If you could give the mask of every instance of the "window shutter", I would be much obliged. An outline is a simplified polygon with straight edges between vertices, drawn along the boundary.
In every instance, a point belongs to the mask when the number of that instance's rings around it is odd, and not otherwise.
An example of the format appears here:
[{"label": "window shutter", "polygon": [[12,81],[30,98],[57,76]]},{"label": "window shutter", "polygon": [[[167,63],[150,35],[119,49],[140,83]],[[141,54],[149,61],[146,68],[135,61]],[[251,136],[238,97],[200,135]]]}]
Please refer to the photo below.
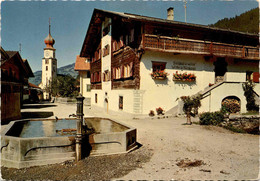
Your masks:
[{"label": "window shutter", "polygon": [[92,72],[91,77],[91,82],[93,82],[93,77],[94,77]]},{"label": "window shutter", "polygon": [[124,76],[124,67],[125,66],[121,65],[120,70],[120,78],[123,78]]},{"label": "window shutter", "polygon": [[133,62],[130,62],[130,77],[134,76],[133,75]]},{"label": "window shutter", "polygon": [[123,35],[122,37],[121,35],[120,40],[119,48],[123,47],[124,43],[123,42]]},{"label": "window shutter", "polygon": [[112,80],[111,79],[111,73],[112,72],[108,71],[108,81]]},{"label": "window shutter", "polygon": [[253,72],[253,82],[258,83],[259,83],[259,72]]}]

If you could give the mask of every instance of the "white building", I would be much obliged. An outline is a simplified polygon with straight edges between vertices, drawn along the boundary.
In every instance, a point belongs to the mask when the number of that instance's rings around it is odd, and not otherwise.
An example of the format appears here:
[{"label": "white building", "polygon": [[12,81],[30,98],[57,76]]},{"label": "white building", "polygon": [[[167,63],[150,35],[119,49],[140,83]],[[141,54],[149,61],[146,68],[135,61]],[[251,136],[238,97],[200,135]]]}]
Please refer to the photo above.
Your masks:
[{"label": "white building", "polygon": [[84,103],[84,104],[89,105],[91,104],[91,90],[90,73],[90,63],[88,59],[83,57],[80,57],[79,54],[76,58],[76,60],[74,70],[79,72],[80,80],[80,93],[84,98],[85,96]]},{"label": "white building", "polygon": [[[257,96],[260,92],[259,79],[259,36],[256,34],[245,33],[200,25],[187,23],[177,22],[170,18],[165,19],[161,19],[125,13],[114,12],[95,9],[93,13],[81,51],[80,57],[91,57],[91,105],[97,106],[116,111],[123,111],[136,114],[147,114],[152,110],[161,107],[166,111],[181,113],[178,99],[182,96],[190,96],[199,93],[203,94],[202,105],[199,112],[220,110],[222,102],[227,99],[237,100],[240,105],[240,112],[246,112],[246,101],[242,87],[242,84],[248,80],[253,80],[256,84],[255,91]],[[169,16],[173,18],[173,8],[169,8]],[[155,75],[160,71],[163,75]]]},{"label": "white building", "polygon": [[49,25],[49,33],[47,37],[45,38],[44,42],[46,45],[46,47],[44,49],[44,58],[42,58],[42,81],[39,85],[43,91],[43,99],[47,100],[50,99],[50,94],[47,88],[49,87],[50,83],[53,79],[53,78],[57,76],[57,60],[55,56],[55,54],[56,48],[55,50],[53,46],[55,42],[55,41],[51,35],[50,28],[50,23]]}]

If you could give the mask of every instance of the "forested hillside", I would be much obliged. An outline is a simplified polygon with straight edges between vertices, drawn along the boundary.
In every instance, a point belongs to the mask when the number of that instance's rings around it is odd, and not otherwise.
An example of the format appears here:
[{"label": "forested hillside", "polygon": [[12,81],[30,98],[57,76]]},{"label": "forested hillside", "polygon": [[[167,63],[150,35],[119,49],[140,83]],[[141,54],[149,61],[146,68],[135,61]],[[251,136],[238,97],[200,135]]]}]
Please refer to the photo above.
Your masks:
[{"label": "forested hillside", "polygon": [[259,30],[259,8],[254,8],[256,9],[253,9],[241,14],[241,15],[231,18],[225,18],[221,20],[220,20],[216,23],[209,26],[220,28],[233,30],[238,31],[251,33],[258,34]]}]

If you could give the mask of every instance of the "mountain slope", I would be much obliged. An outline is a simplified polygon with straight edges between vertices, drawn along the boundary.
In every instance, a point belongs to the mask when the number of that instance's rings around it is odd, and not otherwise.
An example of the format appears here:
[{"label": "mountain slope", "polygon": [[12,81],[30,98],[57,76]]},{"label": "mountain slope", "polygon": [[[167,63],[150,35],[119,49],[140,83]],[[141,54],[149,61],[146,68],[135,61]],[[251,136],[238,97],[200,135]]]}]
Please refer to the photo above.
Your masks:
[{"label": "mountain slope", "polygon": [[[74,63],[58,68],[57,70],[59,75],[60,74],[66,75],[70,75],[75,78],[76,78],[78,74],[78,72],[74,70],[75,63]],[[42,71],[36,71],[35,73],[34,71],[34,76],[36,77],[29,78],[29,82],[36,85],[39,85],[41,82]]]},{"label": "mountain slope", "polygon": [[225,18],[221,20],[220,20],[214,24],[208,25],[210,26],[220,28],[233,30],[238,31],[251,33],[258,34],[259,30],[259,8],[255,8],[253,9],[241,14],[241,15],[231,18]]}]

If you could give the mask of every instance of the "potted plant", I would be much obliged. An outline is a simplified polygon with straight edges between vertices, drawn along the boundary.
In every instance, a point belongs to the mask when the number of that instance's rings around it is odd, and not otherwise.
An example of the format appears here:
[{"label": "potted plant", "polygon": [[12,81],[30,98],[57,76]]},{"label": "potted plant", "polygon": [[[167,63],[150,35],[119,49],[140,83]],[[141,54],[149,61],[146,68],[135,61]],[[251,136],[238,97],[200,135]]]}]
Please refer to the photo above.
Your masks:
[{"label": "potted plant", "polygon": [[164,114],[164,110],[160,107],[158,108],[156,108],[157,115],[163,115]]}]

